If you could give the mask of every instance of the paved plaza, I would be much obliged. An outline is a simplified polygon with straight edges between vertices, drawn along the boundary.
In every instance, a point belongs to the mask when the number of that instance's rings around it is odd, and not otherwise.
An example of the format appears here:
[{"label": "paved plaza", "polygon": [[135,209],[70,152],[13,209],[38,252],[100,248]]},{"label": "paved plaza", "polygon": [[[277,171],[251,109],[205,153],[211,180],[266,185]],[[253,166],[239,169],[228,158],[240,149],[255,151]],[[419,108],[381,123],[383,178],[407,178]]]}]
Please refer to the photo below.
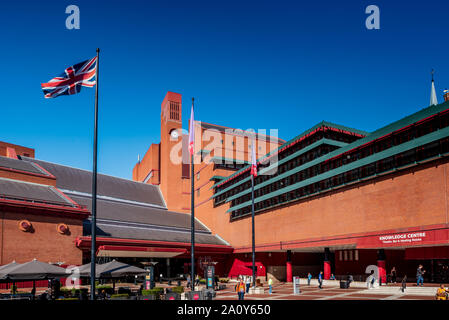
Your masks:
[{"label": "paved plaza", "polygon": [[[360,288],[341,289],[337,286],[333,284],[329,286],[324,285],[321,289],[314,285],[302,285],[300,288],[301,292],[298,296],[293,294],[293,288],[291,283],[279,283],[273,285],[273,293],[269,295],[267,287],[264,294],[245,294],[245,300],[435,300],[434,296],[437,288],[434,286],[418,287],[410,283],[405,293],[401,292],[399,286],[390,286],[372,289]],[[231,282],[225,290],[217,292],[216,300],[237,300],[238,296],[233,290],[234,286]]]}]

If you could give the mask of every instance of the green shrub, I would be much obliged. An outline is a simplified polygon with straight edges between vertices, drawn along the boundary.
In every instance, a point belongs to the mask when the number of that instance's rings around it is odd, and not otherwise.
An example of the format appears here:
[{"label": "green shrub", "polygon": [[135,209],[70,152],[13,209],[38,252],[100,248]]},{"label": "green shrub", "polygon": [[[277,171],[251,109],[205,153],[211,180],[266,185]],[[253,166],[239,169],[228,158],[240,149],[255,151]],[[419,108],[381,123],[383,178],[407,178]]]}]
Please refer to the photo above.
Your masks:
[{"label": "green shrub", "polygon": [[96,286],[96,288],[98,292],[99,293],[103,291],[104,289],[105,293],[110,294],[114,294],[114,290],[112,286],[108,285],[98,285],[100,286]]},{"label": "green shrub", "polygon": [[106,289],[104,290],[108,289],[112,289],[113,287],[109,285],[96,285],[96,289],[101,290]]},{"label": "green shrub", "polygon": [[184,292],[184,287],[182,286],[177,286],[175,287],[174,287],[169,290],[172,290],[170,291],[174,293],[178,293],[180,294]]},{"label": "green shrub", "polygon": [[229,279],[227,278],[220,278],[219,281],[221,283],[228,283],[229,281]]},{"label": "green shrub", "polygon": [[206,284],[206,279],[200,279],[199,282],[201,284]]},{"label": "green shrub", "polygon": [[18,293],[17,288],[17,286],[16,285],[12,285],[10,291],[11,289],[11,293],[14,294]]},{"label": "green shrub", "polygon": [[129,295],[127,294],[113,294],[112,296],[111,294],[111,299],[116,298],[129,298]]},{"label": "green shrub", "polygon": [[158,299],[159,299],[161,294],[165,293],[164,292],[164,288],[159,287],[155,287],[155,288],[148,290],[142,290],[142,295],[144,296],[151,295],[155,295],[157,300]]},{"label": "green shrub", "polygon": [[79,300],[79,298],[75,298],[71,297],[72,298],[60,298],[56,300],[74,301]]}]

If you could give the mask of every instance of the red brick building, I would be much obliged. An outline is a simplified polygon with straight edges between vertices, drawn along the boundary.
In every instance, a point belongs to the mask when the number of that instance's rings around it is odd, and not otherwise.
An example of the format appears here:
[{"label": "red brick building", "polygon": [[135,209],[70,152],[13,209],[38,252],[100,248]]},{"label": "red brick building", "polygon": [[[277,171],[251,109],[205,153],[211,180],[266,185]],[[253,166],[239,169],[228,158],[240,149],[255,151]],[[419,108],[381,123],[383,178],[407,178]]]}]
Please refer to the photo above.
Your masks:
[{"label": "red brick building", "polygon": [[[322,122],[285,143],[279,139],[257,136],[259,175],[255,180],[256,240],[256,257],[259,275],[290,281],[294,274],[305,275],[309,271],[316,274],[323,269],[327,279],[331,273],[342,276],[348,273],[364,276],[368,265],[377,265],[383,280],[392,267],[396,267],[399,276],[406,274],[413,279],[418,264],[422,263],[427,271],[427,281],[440,281],[449,278],[449,229],[448,199],[449,101],[439,105],[428,107],[370,133],[326,122]],[[244,273],[251,274],[251,186],[248,161],[249,141],[245,136],[239,150],[239,134],[226,132],[223,127],[196,122],[195,193],[195,216],[234,248],[227,272],[232,276]],[[133,179],[158,185],[168,194],[166,206],[189,211],[190,183],[188,173],[182,175],[182,164],[166,162],[174,147],[174,141],[168,149],[166,144],[172,129],[181,127],[181,96],[169,92],[162,105],[161,130],[161,143],[151,147],[143,159],[133,170]],[[180,111],[167,118],[165,110]],[[157,178],[151,175],[151,169],[158,169]],[[230,156],[223,158],[223,153],[230,149]],[[172,101],[176,102],[176,109],[165,109],[172,106]],[[247,162],[242,165],[235,165],[242,159]],[[266,151],[260,153],[261,145]]]},{"label": "red brick building", "polygon": [[[169,276],[188,272],[190,251],[190,178],[195,181],[196,250],[199,271],[204,261],[216,261],[217,275],[232,276],[251,273],[251,189],[249,157],[252,137],[255,137],[259,171],[255,180],[256,242],[256,262],[258,275],[291,281],[293,275],[315,274],[324,269],[326,279],[332,273],[339,277],[350,273],[356,276],[365,276],[367,266],[376,265],[383,280],[392,267],[396,267],[398,274],[414,278],[417,265],[421,263],[427,271],[425,281],[444,281],[449,278],[449,204],[448,196],[449,102],[425,108],[371,133],[326,122],[320,123],[287,142],[270,134],[259,132],[255,135],[244,131],[197,121],[195,125],[195,173],[191,178],[186,133],[182,128],[182,96],[169,91],[161,105],[161,141],[151,145],[143,158],[133,168],[133,181],[102,175],[98,177],[98,205],[97,256],[107,258],[116,258],[135,263],[152,259],[159,262],[157,272]],[[35,258],[46,261],[80,264],[89,261],[90,235],[91,172],[34,159],[34,150],[8,144],[0,144],[0,163],[1,265],[14,259],[21,262]]]}]

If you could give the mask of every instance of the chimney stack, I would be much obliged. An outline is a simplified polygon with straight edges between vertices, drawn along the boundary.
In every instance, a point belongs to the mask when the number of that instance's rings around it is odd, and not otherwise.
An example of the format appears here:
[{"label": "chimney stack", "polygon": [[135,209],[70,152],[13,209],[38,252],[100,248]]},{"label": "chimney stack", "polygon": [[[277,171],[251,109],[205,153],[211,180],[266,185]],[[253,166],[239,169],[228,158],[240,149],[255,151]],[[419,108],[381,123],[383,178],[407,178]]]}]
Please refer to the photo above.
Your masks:
[{"label": "chimney stack", "polygon": [[444,91],[444,99],[445,101],[449,101],[449,90],[447,89],[445,90]]}]

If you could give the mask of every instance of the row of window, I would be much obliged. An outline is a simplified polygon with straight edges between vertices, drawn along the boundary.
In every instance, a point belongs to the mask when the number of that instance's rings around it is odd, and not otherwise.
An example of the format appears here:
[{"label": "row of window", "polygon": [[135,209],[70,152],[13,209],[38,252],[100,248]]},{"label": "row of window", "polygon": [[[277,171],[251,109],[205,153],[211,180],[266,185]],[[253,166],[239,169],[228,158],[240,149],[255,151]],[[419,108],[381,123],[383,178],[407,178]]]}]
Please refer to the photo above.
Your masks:
[{"label": "row of window", "polygon": [[339,250],[338,259],[340,261],[358,261],[359,259],[359,254],[358,250],[341,250],[340,252]]},{"label": "row of window", "polygon": [[[359,136],[349,134],[337,131],[334,131],[334,129],[329,127],[322,127],[310,136],[297,143],[289,148],[286,149],[278,154],[278,161],[283,159],[312,144],[318,141],[323,139],[323,138],[340,142],[351,143],[360,138]],[[249,172],[247,172],[216,188],[215,192],[217,193],[242,180],[249,176]],[[324,153],[332,152],[334,149],[328,151]],[[261,168],[263,165],[261,163]]]},{"label": "row of window", "polygon": [[[336,176],[317,182],[260,202],[255,203],[255,210],[260,211],[267,208],[302,198],[346,184],[353,183],[365,178],[380,174],[421,161],[438,156],[442,154],[449,153],[449,138],[445,138],[440,140],[396,155]],[[232,212],[231,218],[236,218],[250,213],[252,207],[248,206]],[[263,191],[258,193],[259,196],[281,188],[286,187],[279,181],[270,189],[266,190],[262,188]],[[249,194],[232,201],[231,207],[250,200],[251,195]]]}]

